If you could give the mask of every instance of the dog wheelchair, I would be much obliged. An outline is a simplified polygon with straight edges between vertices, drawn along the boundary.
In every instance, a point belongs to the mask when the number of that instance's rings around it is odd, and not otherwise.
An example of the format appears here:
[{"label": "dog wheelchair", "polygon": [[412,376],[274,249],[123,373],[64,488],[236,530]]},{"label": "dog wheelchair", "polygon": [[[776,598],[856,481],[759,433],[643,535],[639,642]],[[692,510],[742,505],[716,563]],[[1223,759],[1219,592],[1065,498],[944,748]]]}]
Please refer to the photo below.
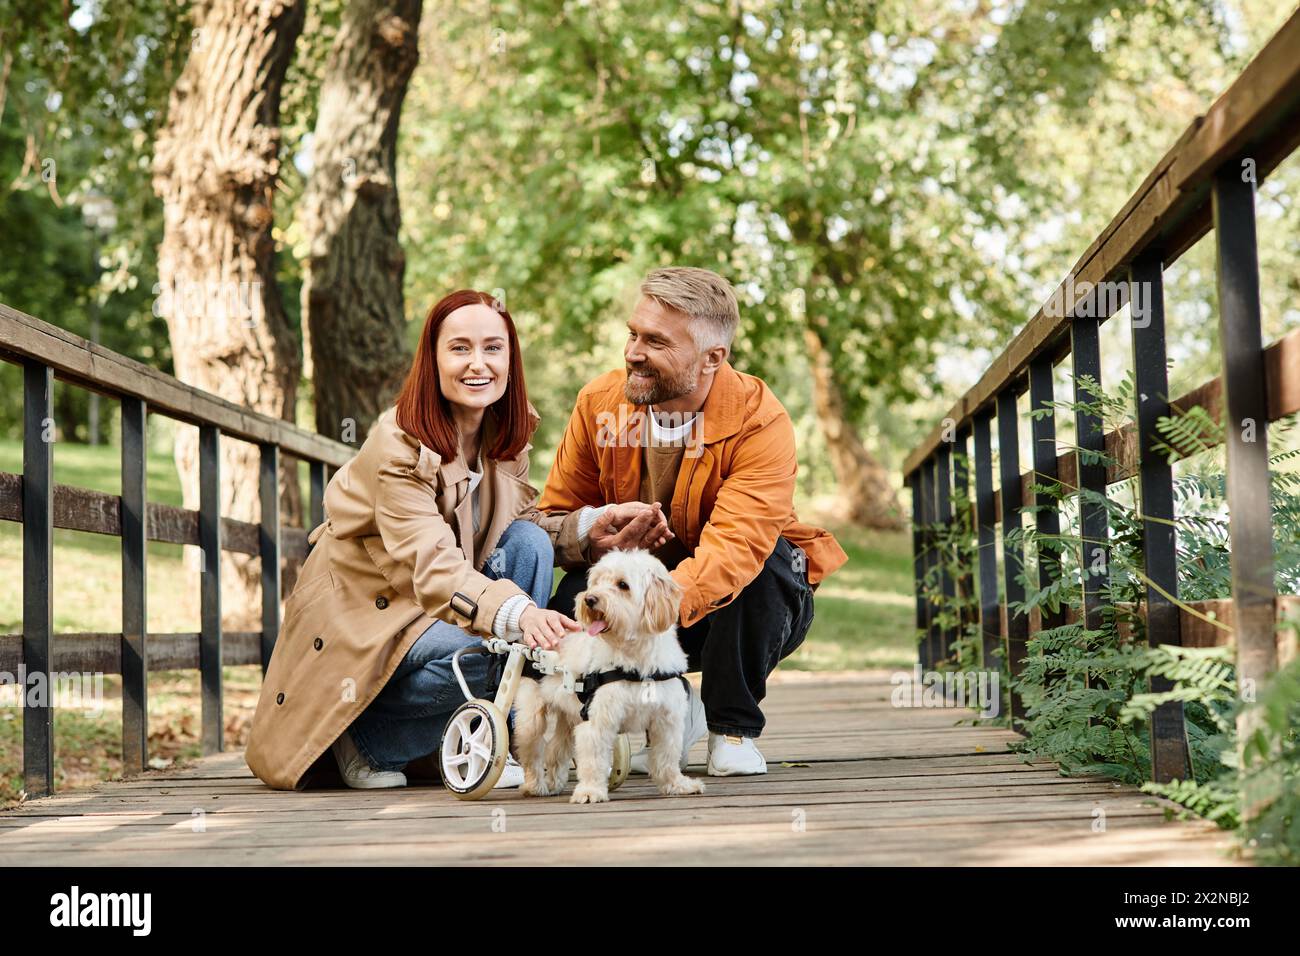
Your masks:
[{"label": "dog wheelchair", "polygon": [[[478,800],[491,791],[504,769],[509,745],[509,727],[506,717],[512,706],[527,663],[534,673],[544,675],[561,674],[565,689],[580,693],[583,689],[582,679],[559,664],[557,652],[490,637],[477,645],[468,645],[457,650],[452,659],[453,670],[466,701],[449,718],[439,748],[439,762],[444,786],[462,800]],[[460,657],[468,652],[505,656],[504,669],[493,700],[489,701],[472,695],[460,669]],[[619,734],[615,742],[609,785],[611,792],[625,781],[630,771],[631,746],[627,734]]]}]

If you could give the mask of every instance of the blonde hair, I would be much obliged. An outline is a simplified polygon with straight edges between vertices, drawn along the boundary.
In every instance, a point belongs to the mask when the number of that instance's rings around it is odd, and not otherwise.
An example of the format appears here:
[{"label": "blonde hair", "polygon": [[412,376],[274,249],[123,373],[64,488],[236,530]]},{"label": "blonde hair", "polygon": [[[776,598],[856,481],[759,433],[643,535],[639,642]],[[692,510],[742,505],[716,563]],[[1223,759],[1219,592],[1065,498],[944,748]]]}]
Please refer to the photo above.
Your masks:
[{"label": "blonde hair", "polygon": [[682,313],[691,318],[691,333],[701,353],[717,346],[725,347],[729,353],[739,320],[738,303],[733,289],[728,281],[716,273],[705,269],[689,267],[668,267],[654,270],[647,275],[640,286],[641,294],[658,302],[662,306]]}]

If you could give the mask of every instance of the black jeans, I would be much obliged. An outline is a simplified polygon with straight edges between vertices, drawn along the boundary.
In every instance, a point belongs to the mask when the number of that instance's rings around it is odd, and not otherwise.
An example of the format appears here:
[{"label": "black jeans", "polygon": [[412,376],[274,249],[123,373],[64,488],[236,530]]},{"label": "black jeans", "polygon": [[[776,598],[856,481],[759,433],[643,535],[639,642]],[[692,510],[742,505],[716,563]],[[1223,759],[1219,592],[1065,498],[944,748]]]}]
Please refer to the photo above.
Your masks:
[{"label": "black jeans", "polygon": [[[731,602],[688,628],[679,628],[678,639],[687,654],[691,671],[702,671],[701,695],[710,732],[758,738],[766,722],[759,706],[766,694],[766,680],[780,661],[801,645],[813,620],[813,594],[807,579],[807,559],[803,552],[781,536],[756,578]],[[576,595],[586,589],[586,571],[569,571],[561,581],[548,607],[573,617]]]}]

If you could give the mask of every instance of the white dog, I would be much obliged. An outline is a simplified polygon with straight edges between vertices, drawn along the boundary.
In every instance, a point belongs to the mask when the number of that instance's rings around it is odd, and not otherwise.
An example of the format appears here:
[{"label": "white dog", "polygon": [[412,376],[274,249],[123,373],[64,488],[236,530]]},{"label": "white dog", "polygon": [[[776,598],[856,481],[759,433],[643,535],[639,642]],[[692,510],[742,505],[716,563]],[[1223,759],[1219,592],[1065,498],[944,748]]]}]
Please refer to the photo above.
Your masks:
[{"label": "white dog", "polygon": [[516,701],[515,729],[519,759],[526,775],[521,794],[543,796],[561,793],[567,781],[570,761],[575,749],[578,779],[571,803],[607,802],[613,749],[618,733],[646,730],[650,741],[648,763],[651,778],[664,795],[703,793],[703,782],[683,775],[679,765],[688,701],[683,681],[688,662],[675,634],[682,593],[661,562],[644,550],[609,552],[589,570],[587,590],[576,596],[576,618],[587,629],[565,635],[558,650],[560,663],[572,673],[584,675],[584,699],[565,688],[559,674],[521,682]]}]

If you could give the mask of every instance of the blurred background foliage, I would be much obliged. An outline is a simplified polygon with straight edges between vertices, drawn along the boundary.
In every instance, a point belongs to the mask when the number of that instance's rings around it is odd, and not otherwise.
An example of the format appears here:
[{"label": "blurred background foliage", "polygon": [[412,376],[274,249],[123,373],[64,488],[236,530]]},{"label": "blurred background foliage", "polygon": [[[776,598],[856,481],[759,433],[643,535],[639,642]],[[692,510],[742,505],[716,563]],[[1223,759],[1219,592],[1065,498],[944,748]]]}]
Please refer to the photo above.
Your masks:
[{"label": "blurred background foliage", "polygon": [[[407,96],[398,140],[409,331],[413,344],[427,308],[446,291],[465,286],[501,291],[522,330],[533,400],[544,415],[537,465],[544,468],[580,384],[620,361],[623,322],[643,271],[666,262],[713,267],[733,280],[743,299],[735,365],[769,379],[800,427],[803,494],[833,512],[842,481],[827,452],[827,412],[818,404],[809,351],[825,350],[844,425],[893,478],[902,455],[973,381],[1191,120],[1219,94],[1290,12],[1269,0],[1085,0],[865,2],[582,0],[429,1],[421,25],[421,60]],[[166,324],[155,308],[161,206],[151,186],[152,141],[190,40],[190,4],[166,0],[125,3],[0,1],[0,301],[82,335],[96,334],[107,347],[170,371]],[[323,64],[338,26],[343,0],[311,3],[285,90],[281,120],[285,135],[276,232],[284,301],[297,324],[301,240],[293,212],[311,165],[311,137]],[[1261,260],[1269,338],[1297,324],[1296,163],[1291,162],[1261,189]],[[1212,254],[1203,242],[1172,270],[1168,286],[1177,382],[1191,386],[1216,371]],[[78,389],[61,389],[59,421],[63,440],[86,441],[87,397]],[[0,436],[15,440],[20,420],[15,368],[2,368]],[[311,382],[305,382],[300,422],[310,423]],[[87,215],[104,198],[114,215]]]}]

